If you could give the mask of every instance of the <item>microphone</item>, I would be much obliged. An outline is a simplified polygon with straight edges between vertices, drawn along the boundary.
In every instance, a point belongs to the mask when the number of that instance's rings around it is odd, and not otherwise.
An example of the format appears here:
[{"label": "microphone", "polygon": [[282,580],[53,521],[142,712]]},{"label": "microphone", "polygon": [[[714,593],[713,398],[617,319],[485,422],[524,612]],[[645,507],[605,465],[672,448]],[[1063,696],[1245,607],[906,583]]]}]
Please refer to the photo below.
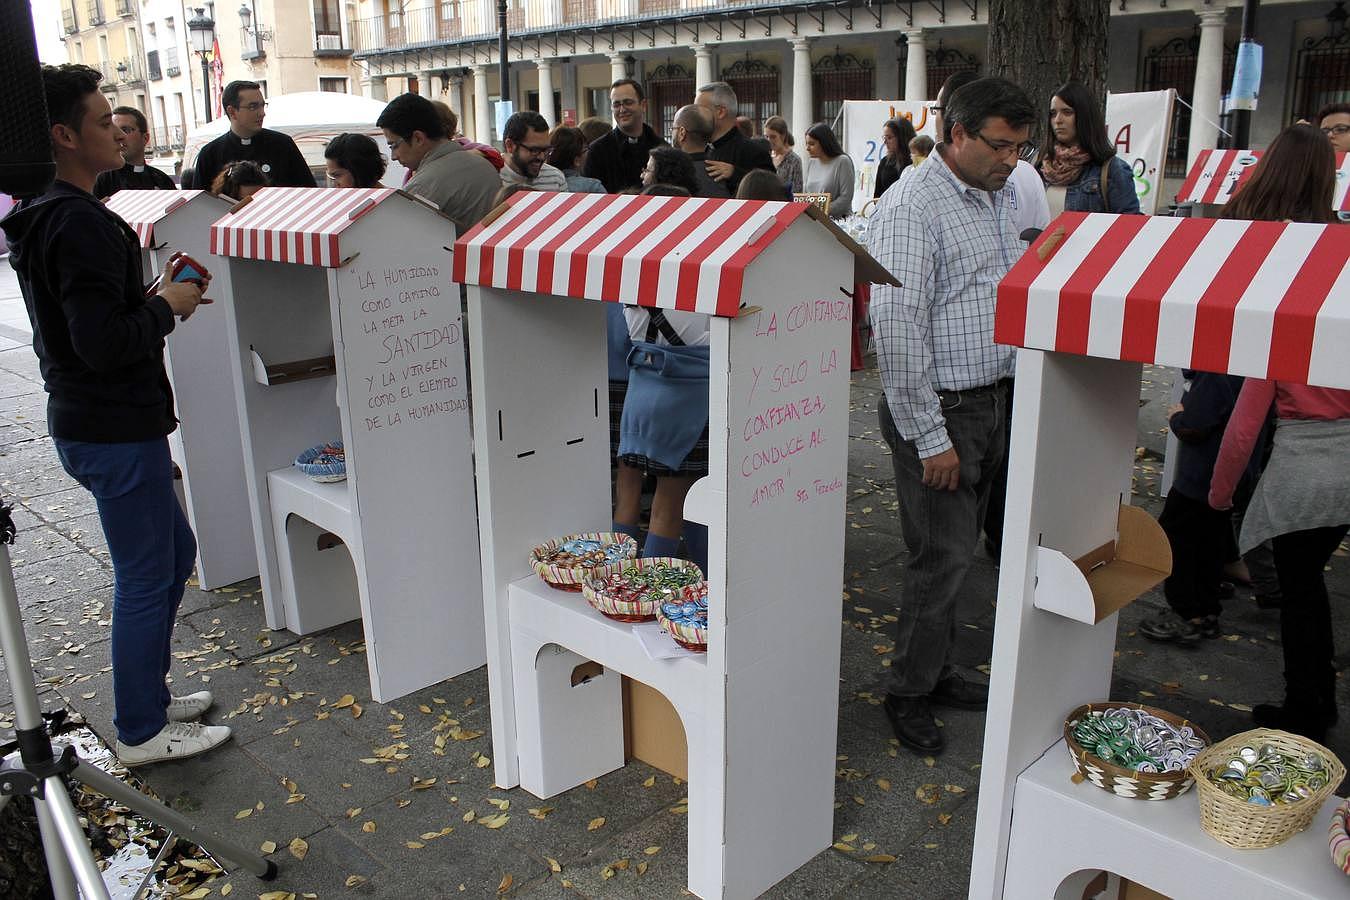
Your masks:
[{"label": "microphone", "polygon": [[0,3],[0,83],[6,87],[0,94],[0,120],[6,123],[0,130],[0,191],[19,198],[35,196],[45,191],[56,177],[50,138],[50,131],[30,6],[25,2],[6,0]]},{"label": "microphone", "polygon": [[1024,230],[1020,233],[1019,238],[1020,240],[1029,244],[1035,241],[1042,234],[1042,229],[1032,227]]}]

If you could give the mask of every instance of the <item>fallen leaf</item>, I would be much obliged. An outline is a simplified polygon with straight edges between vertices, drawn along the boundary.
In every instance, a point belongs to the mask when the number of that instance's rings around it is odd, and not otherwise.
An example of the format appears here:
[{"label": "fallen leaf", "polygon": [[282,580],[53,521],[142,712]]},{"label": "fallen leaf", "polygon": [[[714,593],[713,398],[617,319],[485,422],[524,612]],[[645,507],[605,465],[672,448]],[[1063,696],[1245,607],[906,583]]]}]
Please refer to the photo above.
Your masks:
[{"label": "fallen leaf", "polygon": [[497,815],[481,818],[479,823],[490,829],[496,830],[502,827],[509,822],[510,816],[503,814],[497,814]]},{"label": "fallen leaf", "polygon": [[948,825],[951,820],[952,815],[948,813],[940,813],[937,817],[939,825],[944,826]]},{"label": "fallen leaf", "polygon": [[211,893],[210,889],[206,887],[199,887],[189,892],[179,895],[179,900],[202,900]]},{"label": "fallen leaf", "polygon": [[892,786],[890,780],[883,778],[879,778],[876,783],[881,790],[889,792]]},{"label": "fallen leaf", "polygon": [[555,808],[549,807],[542,807],[538,808],[528,808],[528,814],[537,819],[542,820]]},{"label": "fallen leaf", "polygon": [[506,799],[490,798],[486,801],[500,810],[504,811],[508,809],[510,804],[510,801]]},{"label": "fallen leaf", "polygon": [[332,708],[337,709],[342,709],[352,706],[355,702],[355,697],[351,694],[346,694],[333,704]]},{"label": "fallen leaf", "polygon": [[254,811],[252,807],[238,811],[235,815],[235,820],[240,820],[248,817],[252,815]]},{"label": "fallen leaf", "polygon": [[220,892],[222,896],[228,896],[232,893],[233,889],[233,885],[229,883],[225,883],[221,888]]},{"label": "fallen leaf", "polygon": [[555,873],[560,873],[562,869],[560,864],[555,858],[545,856],[545,858],[551,871]]},{"label": "fallen leaf", "polygon": [[645,861],[640,861],[636,867],[636,873],[638,877],[644,876],[648,868],[648,863]]},{"label": "fallen leaf", "polygon": [[856,841],[858,837],[858,833],[852,833],[844,835],[840,839],[841,841],[846,842],[852,842]]},{"label": "fallen leaf", "polygon": [[362,812],[362,808],[351,808],[347,809],[345,814],[348,819],[352,819],[358,815]]},{"label": "fallen leaf", "polygon": [[644,849],[643,853],[648,856],[653,856],[660,852],[661,847],[657,846],[650,846]]},{"label": "fallen leaf", "polygon": [[290,842],[288,848],[289,852],[298,860],[303,860],[307,854],[309,848],[307,843],[303,838],[297,837]]},{"label": "fallen leaf", "polygon": [[642,783],[644,788],[650,788],[654,786],[655,782],[655,776],[651,776]]},{"label": "fallen leaf", "polygon": [[872,863],[888,864],[893,863],[897,860],[894,855],[886,854],[877,854],[863,858],[865,862]]},{"label": "fallen leaf", "polygon": [[596,817],[589,822],[587,828],[588,831],[594,831],[604,826],[606,821],[605,817]]},{"label": "fallen leaf", "polygon": [[502,877],[496,892],[500,894],[507,892],[511,887],[513,883],[513,877],[509,872]]},{"label": "fallen leaf", "polygon": [[425,844],[419,841],[407,841],[404,845],[409,849],[419,849],[424,848]]},{"label": "fallen leaf", "polygon": [[834,849],[844,852],[854,852],[856,848],[849,844],[841,842],[837,842],[832,845]]},{"label": "fallen leaf", "polygon": [[364,883],[367,879],[363,876],[359,875],[349,875],[345,880],[344,885],[349,888],[357,886]]},{"label": "fallen leaf", "polygon": [[957,794],[961,794],[965,793],[966,788],[953,784],[947,784],[943,787],[948,793]]},{"label": "fallen leaf", "polygon": [[371,820],[372,821],[366,821],[362,826],[362,831],[366,833],[375,833],[377,829],[377,825],[375,821]]},{"label": "fallen leaf", "polygon": [[615,874],[614,870],[611,867],[607,866],[602,869],[601,874],[603,879],[607,880],[613,878]]},{"label": "fallen leaf", "polygon": [[277,847],[276,842],[269,840],[265,840],[260,846],[261,853],[270,854],[276,851]]}]

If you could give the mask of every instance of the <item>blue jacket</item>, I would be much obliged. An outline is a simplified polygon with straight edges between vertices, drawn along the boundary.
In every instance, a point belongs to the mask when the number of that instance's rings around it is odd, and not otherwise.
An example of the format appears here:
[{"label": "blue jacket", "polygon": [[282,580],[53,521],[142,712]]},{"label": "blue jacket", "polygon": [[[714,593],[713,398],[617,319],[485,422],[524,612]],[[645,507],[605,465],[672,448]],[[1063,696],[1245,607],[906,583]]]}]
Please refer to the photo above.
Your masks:
[{"label": "blue jacket", "polygon": [[677,471],[708,425],[709,407],[710,348],[706,346],[673,346],[634,341],[628,360],[630,377],[621,420],[619,455],[637,454]]},{"label": "blue jacket", "polygon": [[[1108,162],[1107,194],[1111,213],[1141,213],[1131,168],[1127,162],[1115,155]],[[1079,181],[1066,189],[1065,210],[1081,212],[1108,212],[1102,201],[1101,192],[1101,166],[1093,164],[1085,167]]]},{"label": "blue jacket", "polygon": [[[1205,502],[1209,495],[1210,484],[1225,428],[1235,406],[1243,381],[1239,376],[1183,370],[1183,374],[1189,382],[1189,388],[1182,397],[1183,410],[1170,417],[1169,428],[1178,439],[1179,446],[1172,489],[1194,500]],[[1258,478],[1261,454],[1252,454],[1246,477]]]}]

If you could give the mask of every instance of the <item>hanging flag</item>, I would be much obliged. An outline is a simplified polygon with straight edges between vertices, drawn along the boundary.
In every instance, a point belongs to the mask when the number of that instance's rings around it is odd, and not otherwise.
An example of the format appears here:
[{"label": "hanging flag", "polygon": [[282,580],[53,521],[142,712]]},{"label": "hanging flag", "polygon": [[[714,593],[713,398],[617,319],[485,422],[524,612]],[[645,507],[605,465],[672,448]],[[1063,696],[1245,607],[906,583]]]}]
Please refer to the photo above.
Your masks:
[{"label": "hanging flag", "polygon": [[213,40],[211,68],[213,84],[212,92],[214,104],[214,116],[219,119],[223,114],[221,100],[223,92],[223,62],[218,37]]}]

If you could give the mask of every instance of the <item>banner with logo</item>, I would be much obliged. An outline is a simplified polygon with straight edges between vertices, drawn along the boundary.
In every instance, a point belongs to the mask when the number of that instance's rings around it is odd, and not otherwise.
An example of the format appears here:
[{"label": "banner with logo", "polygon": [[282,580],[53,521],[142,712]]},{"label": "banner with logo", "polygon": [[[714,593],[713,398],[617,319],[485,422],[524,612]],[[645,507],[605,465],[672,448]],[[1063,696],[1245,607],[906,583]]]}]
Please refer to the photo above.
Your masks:
[{"label": "banner with logo", "polygon": [[1161,198],[1166,156],[1176,94],[1173,89],[1161,91],[1108,94],[1105,112],[1108,137],[1121,158],[1131,165],[1142,214],[1151,215],[1157,213]]},{"label": "banner with logo", "polygon": [[[1120,156],[1131,166],[1142,212],[1152,215],[1157,211],[1175,98],[1175,90],[1107,94],[1106,123],[1108,136]],[[853,160],[856,176],[853,205],[856,213],[871,199],[875,188],[877,166],[885,150],[882,140],[882,127],[892,117],[908,117],[918,132],[938,140],[933,119],[927,111],[933,101],[900,101],[892,100],[850,101],[843,104],[843,147]]]}]

